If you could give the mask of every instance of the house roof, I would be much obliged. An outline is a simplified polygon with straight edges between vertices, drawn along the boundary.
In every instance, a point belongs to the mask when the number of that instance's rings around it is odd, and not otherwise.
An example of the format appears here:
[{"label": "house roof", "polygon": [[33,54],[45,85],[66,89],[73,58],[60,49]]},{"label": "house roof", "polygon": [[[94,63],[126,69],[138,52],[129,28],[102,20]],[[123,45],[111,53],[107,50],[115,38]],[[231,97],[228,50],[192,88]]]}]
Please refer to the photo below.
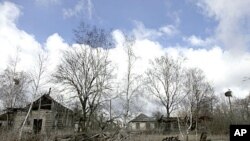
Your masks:
[{"label": "house roof", "polygon": [[[8,108],[4,109],[1,113],[0,111],[0,120],[6,120],[8,115],[6,114],[14,114],[19,111],[26,111],[28,110],[31,103],[29,104],[28,104],[23,108]],[[71,109],[58,102],[49,95],[50,93],[51,92],[44,94],[39,97],[35,100],[33,102],[34,104],[33,105],[34,107],[35,103],[39,103],[40,98],[41,99],[45,99],[50,100],[64,108],[68,110],[74,112]]]},{"label": "house roof", "polygon": [[[39,103],[39,100],[42,99],[46,99],[50,100],[59,105],[63,107],[64,108],[69,109],[67,110],[73,111],[71,109],[58,102],[49,95],[49,92],[48,94],[44,94],[32,102],[35,103]],[[27,104],[25,108],[27,108],[31,105],[29,103],[28,106]]]},{"label": "house roof", "polygon": [[139,115],[129,122],[149,122],[156,121],[155,118],[149,117],[148,116],[144,114],[141,114]]}]

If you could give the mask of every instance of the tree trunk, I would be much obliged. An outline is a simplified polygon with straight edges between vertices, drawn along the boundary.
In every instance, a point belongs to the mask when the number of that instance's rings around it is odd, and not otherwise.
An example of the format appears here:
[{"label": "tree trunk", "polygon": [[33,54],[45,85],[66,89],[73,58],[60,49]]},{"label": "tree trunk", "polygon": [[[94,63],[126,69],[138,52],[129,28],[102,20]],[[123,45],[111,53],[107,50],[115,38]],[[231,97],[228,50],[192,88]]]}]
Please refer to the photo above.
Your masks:
[{"label": "tree trunk", "polygon": [[22,135],[22,133],[24,126],[25,125],[31,110],[33,105],[33,101],[30,105],[28,112],[23,123],[22,124],[21,128],[20,128],[18,140],[21,141]]},{"label": "tree trunk", "polygon": [[195,127],[196,137],[196,141],[198,141],[198,120],[197,122],[198,119],[196,115],[196,123]]},{"label": "tree trunk", "polygon": [[179,116],[177,116],[178,125],[179,131],[183,139],[184,139],[184,136],[181,130],[180,119],[179,121]]},{"label": "tree trunk", "polygon": [[170,111],[168,106],[166,109],[167,113],[166,117],[167,116],[168,119],[170,116]]},{"label": "tree trunk", "polygon": [[190,140],[188,138],[188,134],[186,134],[186,136],[185,141],[186,141]]},{"label": "tree trunk", "polygon": [[87,121],[87,114],[86,110],[87,98],[84,98],[84,101],[81,97],[80,100],[80,101],[82,105],[83,114],[82,121],[81,120],[79,124],[81,125],[82,131],[87,131],[86,125]]}]

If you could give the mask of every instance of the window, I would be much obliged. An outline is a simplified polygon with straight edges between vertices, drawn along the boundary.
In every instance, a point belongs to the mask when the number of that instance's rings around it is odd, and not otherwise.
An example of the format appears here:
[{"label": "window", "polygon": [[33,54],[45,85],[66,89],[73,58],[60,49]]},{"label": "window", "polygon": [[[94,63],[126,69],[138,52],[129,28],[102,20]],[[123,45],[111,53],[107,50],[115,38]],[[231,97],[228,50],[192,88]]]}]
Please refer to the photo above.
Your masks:
[{"label": "window", "polygon": [[33,124],[33,130],[35,134],[37,133],[41,133],[40,132],[42,128],[42,119],[34,119]]},{"label": "window", "polygon": [[151,129],[155,129],[156,125],[155,127],[155,123],[150,123],[150,127]]},{"label": "window", "polygon": [[150,123],[146,123],[146,129],[149,130],[150,128]]},{"label": "window", "polygon": [[136,123],[136,129],[140,129],[140,123]]}]

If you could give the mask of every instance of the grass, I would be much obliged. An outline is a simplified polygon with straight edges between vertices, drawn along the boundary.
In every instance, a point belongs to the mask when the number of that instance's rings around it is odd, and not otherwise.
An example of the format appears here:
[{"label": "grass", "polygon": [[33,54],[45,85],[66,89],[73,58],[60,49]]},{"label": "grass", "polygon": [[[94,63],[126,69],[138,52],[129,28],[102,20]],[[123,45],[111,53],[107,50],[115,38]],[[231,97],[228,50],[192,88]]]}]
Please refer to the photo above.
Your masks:
[{"label": "grass", "polygon": [[[148,135],[143,134],[139,135],[135,135],[130,137],[129,140],[132,141],[162,141],[163,138],[174,136],[174,137],[179,136],[179,138],[181,141],[185,141],[184,140],[180,135],[176,134],[160,135],[152,134],[154,135]],[[207,139],[210,139],[212,141],[229,141],[229,134],[228,136],[226,135],[208,135]],[[194,135],[189,135],[189,141],[195,141],[196,136]],[[200,135],[198,135],[198,141],[199,141]]]},{"label": "grass", "polygon": [[[27,133],[23,133],[22,137],[22,141],[54,141],[55,137],[65,135],[73,134],[73,132],[72,131],[64,130],[59,130],[61,131],[56,131],[48,132],[48,134],[37,134]],[[17,141],[18,139],[18,132],[16,131],[12,131],[0,130],[0,141]]]},{"label": "grass", "polygon": [[[162,141],[163,138],[174,136],[174,137],[179,136],[179,139],[182,141],[186,141],[178,134],[135,134],[130,136],[127,141]],[[22,141],[54,141],[54,140],[56,136],[60,136],[68,134],[73,134],[68,131],[57,131],[47,135],[38,135],[28,134],[24,134],[23,137]],[[18,133],[11,131],[7,132],[5,131],[0,131],[0,140],[3,141],[17,141],[17,137]],[[214,135],[208,134],[207,140],[208,139],[210,139],[212,141],[229,141],[229,135]],[[191,134],[193,135],[189,135],[189,141],[195,141],[195,134]],[[198,141],[199,141],[200,135],[199,133],[198,137]]]}]

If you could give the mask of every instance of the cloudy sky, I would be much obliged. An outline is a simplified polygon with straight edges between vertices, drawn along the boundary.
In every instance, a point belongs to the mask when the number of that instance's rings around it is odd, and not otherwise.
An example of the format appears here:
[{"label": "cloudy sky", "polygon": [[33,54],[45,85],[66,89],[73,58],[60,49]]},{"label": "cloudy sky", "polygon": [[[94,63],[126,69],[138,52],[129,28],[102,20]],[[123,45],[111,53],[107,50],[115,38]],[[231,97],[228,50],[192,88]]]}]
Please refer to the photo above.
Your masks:
[{"label": "cloudy sky", "polygon": [[229,87],[237,97],[244,97],[249,93],[250,87],[250,81],[243,81],[245,77],[250,77],[250,7],[250,0],[239,0],[231,2],[224,0],[125,0],[72,0],[68,1],[60,0],[8,0],[4,1],[0,1],[0,71],[5,69],[10,56],[13,56],[17,47],[21,49],[19,70],[30,70],[35,59],[37,52],[43,50],[49,55],[50,70],[54,70],[60,59],[61,51],[74,46],[73,31],[82,20],[88,23],[97,25],[99,27],[113,30],[112,34],[117,43],[116,47],[112,49],[110,54],[112,59],[117,65],[120,72],[124,69],[125,55],[121,45],[122,45],[124,33],[132,34],[137,38],[134,46],[135,53],[139,58],[136,71],[141,74],[147,67],[148,60],[161,55],[166,52],[173,56],[181,55],[187,58],[185,65],[189,67],[197,67],[202,69],[215,88],[217,95],[222,95]]}]

